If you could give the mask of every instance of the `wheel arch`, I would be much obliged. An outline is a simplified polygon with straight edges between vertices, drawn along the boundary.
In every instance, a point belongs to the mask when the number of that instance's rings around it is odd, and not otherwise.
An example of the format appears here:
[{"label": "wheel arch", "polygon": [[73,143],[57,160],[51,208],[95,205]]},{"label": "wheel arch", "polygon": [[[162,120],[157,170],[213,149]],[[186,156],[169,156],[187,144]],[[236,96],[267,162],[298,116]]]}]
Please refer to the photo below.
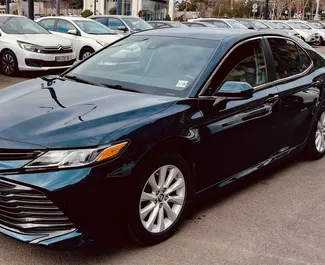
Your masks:
[{"label": "wheel arch", "polygon": [[89,49],[91,49],[95,52],[96,51],[92,46],[87,44],[87,45],[84,46],[80,49],[79,56],[78,55],[80,61],[82,58],[82,56],[81,56],[84,50]]}]

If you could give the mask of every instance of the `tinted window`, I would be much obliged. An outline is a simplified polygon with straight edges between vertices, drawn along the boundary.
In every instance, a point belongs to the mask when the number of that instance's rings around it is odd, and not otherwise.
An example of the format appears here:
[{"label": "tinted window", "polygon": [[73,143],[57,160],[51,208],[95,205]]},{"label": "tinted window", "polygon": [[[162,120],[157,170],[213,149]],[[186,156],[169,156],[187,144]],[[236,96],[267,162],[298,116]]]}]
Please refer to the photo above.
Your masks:
[{"label": "tinted window", "polygon": [[233,28],[242,29],[246,29],[246,27],[237,21],[229,20],[228,22]]},{"label": "tinted window", "polygon": [[109,28],[117,30],[119,26],[125,27],[124,23],[119,19],[115,18],[109,18],[108,25]]},{"label": "tinted window", "polygon": [[108,47],[75,68],[68,74],[79,76],[93,82],[111,85],[120,85],[127,88],[142,92],[151,94],[177,96],[185,96],[191,88],[195,81],[209,61],[219,42],[214,40],[169,37],[165,36],[140,36],[134,35],[120,41],[113,45]]},{"label": "tinted window", "polygon": [[38,23],[46,29],[50,31],[53,31],[54,29],[54,25],[56,20],[54,19],[46,19],[41,21]]},{"label": "tinted window", "polygon": [[291,26],[288,25],[282,22],[271,22],[273,23],[279,27],[279,28],[284,29],[292,30]]},{"label": "tinted window", "polygon": [[106,26],[108,26],[108,19],[106,18],[94,18],[94,20],[95,20]]},{"label": "tinted window", "polygon": [[98,35],[105,34],[115,34],[115,32],[102,24],[95,21],[87,20],[83,20],[77,21],[75,20],[74,22],[82,31],[87,33],[88,34]]},{"label": "tinted window", "polygon": [[205,27],[203,25],[199,24],[192,23],[194,24],[189,23],[184,25],[187,25],[185,26],[192,27]]},{"label": "tinted window", "polygon": [[264,54],[261,47],[259,40],[255,40],[243,44],[235,49],[232,53],[228,55],[227,59],[223,63],[214,77],[212,81],[211,87],[211,91],[207,92],[210,96],[215,92],[216,88],[220,87],[225,81],[233,81],[246,82],[253,86],[257,86],[263,84],[267,82],[267,73]]},{"label": "tinted window", "polygon": [[253,27],[252,26],[248,21],[244,21],[242,20],[239,22],[243,25],[247,28]]},{"label": "tinted window", "polygon": [[280,79],[292,76],[300,73],[306,70],[311,63],[310,59],[307,55],[302,49],[298,48],[296,44],[292,41],[284,39],[277,38],[275,39],[268,39],[273,55],[275,64],[276,72],[276,79]]},{"label": "tinted window", "polygon": [[142,19],[134,17],[124,17],[123,19],[126,24],[133,30],[144,30],[152,28],[147,22]]},{"label": "tinted window", "polygon": [[252,20],[251,23],[252,24],[257,28],[260,29],[268,29],[269,27],[263,23],[259,21]]},{"label": "tinted window", "polygon": [[56,31],[59,32],[64,33],[68,33],[69,30],[76,30],[75,26],[71,23],[65,20],[59,20],[58,22]]},{"label": "tinted window", "polygon": [[306,24],[299,22],[289,22],[287,23],[293,27],[293,28],[298,29],[311,29],[311,27]]},{"label": "tinted window", "polygon": [[211,20],[207,20],[203,22],[207,22],[212,24],[219,28],[229,28],[229,24],[228,26],[225,22],[221,21]]}]

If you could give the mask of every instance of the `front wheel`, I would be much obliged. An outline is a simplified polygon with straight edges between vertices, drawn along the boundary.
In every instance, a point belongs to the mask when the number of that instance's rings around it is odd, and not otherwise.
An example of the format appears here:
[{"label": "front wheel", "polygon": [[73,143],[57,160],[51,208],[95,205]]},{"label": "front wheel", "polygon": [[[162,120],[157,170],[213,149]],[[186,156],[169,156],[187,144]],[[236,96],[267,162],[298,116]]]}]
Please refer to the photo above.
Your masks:
[{"label": "front wheel", "polygon": [[84,48],[80,53],[80,57],[79,55],[80,60],[83,60],[87,58],[95,52],[92,48],[88,47],[86,48]]},{"label": "front wheel", "polygon": [[129,224],[129,230],[133,239],[139,243],[147,245],[151,245],[159,243],[169,238],[176,230],[182,219],[188,201],[190,189],[190,171],[184,159],[180,156],[176,154],[170,154],[170,155],[159,158],[149,166],[148,170],[145,169],[140,173],[143,177],[138,188],[137,199],[133,206],[132,213]]},{"label": "front wheel", "polygon": [[311,132],[309,136],[308,142],[305,151],[308,158],[316,160],[322,158],[325,154],[325,106],[324,104],[321,108],[317,117],[317,122]]},{"label": "front wheel", "polygon": [[12,51],[8,50],[3,52],[2,51],[0,58],[1,65],[1,69],[4,74],[8,76],[14,76],[17,74],[18,70],[18,63],[15,55]]}]

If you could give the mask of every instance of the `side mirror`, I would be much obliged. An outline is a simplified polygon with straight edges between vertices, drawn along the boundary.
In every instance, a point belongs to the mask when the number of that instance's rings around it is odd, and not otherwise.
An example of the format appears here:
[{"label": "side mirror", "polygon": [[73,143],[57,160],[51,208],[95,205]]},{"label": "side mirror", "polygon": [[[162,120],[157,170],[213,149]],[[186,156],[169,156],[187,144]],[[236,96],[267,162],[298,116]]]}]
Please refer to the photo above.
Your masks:
[{"label": "side mirror", "polygon": [[118,30],[126,32],[128,29],[127,30],[126,26],[120,26],[119,25]]},{"label": "side mirror", "polygon": [[68,30],[68,34],[74,35],[78,35],[78,33],[76,29],[71,29],[73,30]]},{"label": "side mirror", "polygon": [[234,100],[242,100],[251,98],[253,96],[254,90],[250,84],[246,82],[230,81],[226,81],[216,93],[215,96],[217,96],[217,98],[213,105],[213,106],[217,106],[218,105],[222,102],[226,102]]}]

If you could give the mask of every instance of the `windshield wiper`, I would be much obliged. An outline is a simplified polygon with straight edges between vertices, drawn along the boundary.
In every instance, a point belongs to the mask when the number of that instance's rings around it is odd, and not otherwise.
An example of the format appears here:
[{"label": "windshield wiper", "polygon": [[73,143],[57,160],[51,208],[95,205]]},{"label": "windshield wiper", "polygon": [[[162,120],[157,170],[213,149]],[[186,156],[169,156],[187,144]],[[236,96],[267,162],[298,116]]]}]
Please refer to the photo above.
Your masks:
[{"label": "windshield wiper", "polygon": [[129,92],[142,93],[142,92],[132,89],[126,88],[120,85],[113,85],[103,84],[99,84],[105,87],[118,90],[125,91]]},{"label": "windshield wiper", "polygon": [[76,76],[65,75],[64,78],[76,81],[77,82],[91,85],[98,86],[103,86],[103,85],[96,83],[80,78]]}]

